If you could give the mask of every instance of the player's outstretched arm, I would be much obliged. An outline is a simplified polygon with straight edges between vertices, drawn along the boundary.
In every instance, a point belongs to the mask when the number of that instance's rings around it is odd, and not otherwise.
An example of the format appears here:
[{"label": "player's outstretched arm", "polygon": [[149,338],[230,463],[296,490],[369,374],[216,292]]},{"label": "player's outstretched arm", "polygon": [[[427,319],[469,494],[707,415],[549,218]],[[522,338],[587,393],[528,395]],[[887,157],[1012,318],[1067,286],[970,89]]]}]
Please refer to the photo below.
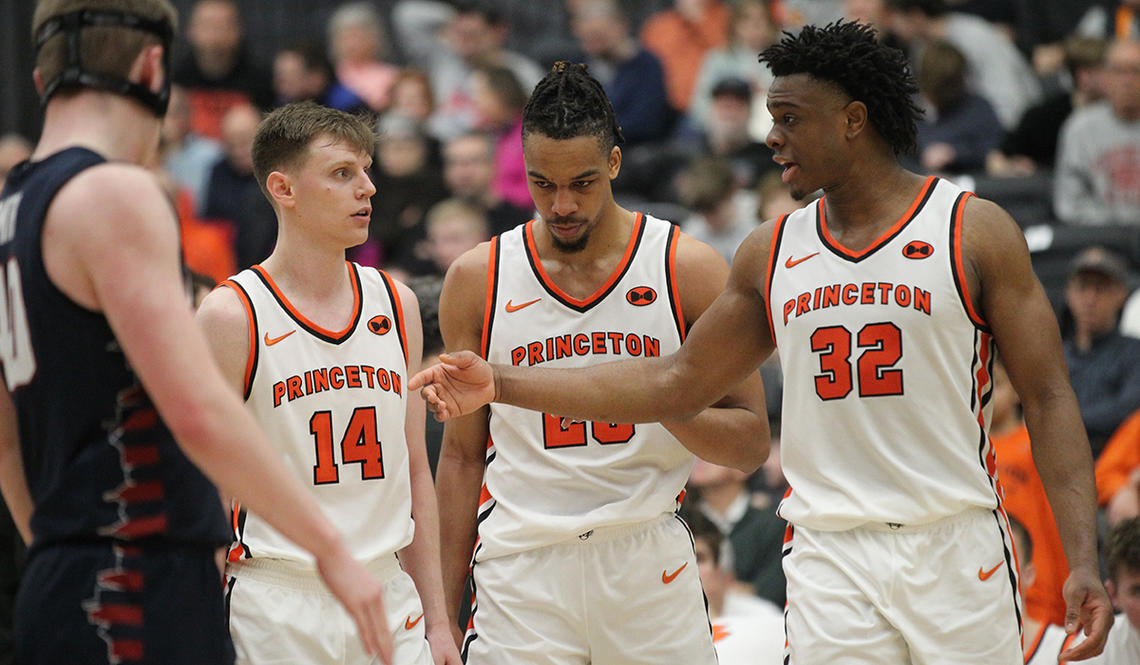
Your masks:
[{"label": "player's outstretched arm", "polygon": [[[477,531],[477,511],[480,498],[489,432],[487,407],[482,405],[467,415],[447,420],[436,473],[436,490],[440,509],[442,571],[445,597],[449,620],[457,645],[461,645],[463,638],[458,622]],[[446,348],[454,350],[468,349],[467,354],[478,359],[471,351],[479,349],[482,327],[482,307],[486,297],[489,246],[485,243],[463,255],[448,271],[440,297],[439,310],[440,328]]]},{"label": "player's outstretched arm", "polygon": [[95,166],[76,177],[59,192],[48,213],[44,231],[45,266],[53,282],[79,304],[104,313],[131,365],[184,451],[224,492],[237,496],[276,528],[315,555],[319,572],[359,625],[365,647],[388,664],[391,657],[391,635],[387,629],[379,583],[349,553],[338,533],[324,518],[314,500],[287,471],[233,389],[224,380],[194,319],[181,283],[176,222],[166,200],[152,176],[140,168],[116,163]]},{"label": "player's outstretched arm", "polygon": [[1034,275],[1024,237],[1014,221],[1001,208],[988,201],[972,199],[967,203],[963,226],[963,246],[972,298],[991,330],[1013,384],[1021,399],[1035,463],[1054,513],[1071,572],[1062,590],[1067,604],[1065,628],[1071,635],[1081,629],[1088,638],[1062,654],[1063,660],[1083,660],[1101,652],[1113,620],[1113,610],[1099,577],[1095,519],[1096,499],[1091,452],[1066,367],[1057,323],[1042,286]]},{"label": "player's outstretched arm", "polygon": [[[441,574],[439,514],[433,480],[425,445],[425,410],[423,401],[416,391],[408,390],[408,403],[405,422],[405,437],[408,448],[413,520],[415,524],[414,540],[401,552],[400,560],[404,568],[414,582],[421,601],[426,635],[435,665],[462,665],[445,604]],[[408,374],[418,371],[423,350],[423,334],[418,301],[411,289],[402,283],[396,282],[404,319],[408,358]]]},{"label": "player's outstretched arm", "polygon": [[488,365],[471,354],[454,353],[444,357],[443,364],[415,376],[411,384],[413,389],[423,387],[428,406],[442,420],[464,414],[492,400],[533,410],[559,414],[576,419],[604,422],[643,423],[690,418],[719,399],[754,372],[773,349],[763,302],[763,291],[770,236],[763,227],[746,239],[733,262],[728,285],[695,323],[680,350],[668,356],[607,363],[576,369],[556,369]]}]

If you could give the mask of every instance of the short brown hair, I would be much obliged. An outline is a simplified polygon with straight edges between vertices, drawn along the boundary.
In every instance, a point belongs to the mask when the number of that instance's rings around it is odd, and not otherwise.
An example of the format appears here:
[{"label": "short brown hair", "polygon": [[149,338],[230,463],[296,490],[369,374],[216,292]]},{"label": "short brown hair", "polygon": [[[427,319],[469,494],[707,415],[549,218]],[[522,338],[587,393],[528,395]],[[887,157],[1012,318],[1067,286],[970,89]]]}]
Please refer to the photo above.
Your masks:
[{"label": "short brown hair", "polygon": [[369,119],[319,105],[310,101],[290,103],[275,110],[262,121],[255,135],[252,148],[252,159],[254,174],[263,192],[272,201],[266,188],[266,181],[269,174],[276,171],[296,168],[307,156],[309,146],[313,139],[325,135],[347,144],[365,154],[373,154],[377,138]]},{"label": "short brown hair", "polygon": [[1133,517],[1117,523],[1112,529],[1108,537],[1108,544],[1106,550],[1106,565],[1110,580],[1117,582],[1121,573],[1126,572],[1136,573],[1140,571],[1140,517]]},{"label": "short brown hair", "polygon": [[[135,60],[144,48],[161,43],[158,37],[148,32],[121,27],[85,27],[81,29],[80,60],[84,71],[126,79]],[[177,30],[177,12],[168,0],[38,0],[34,14],[32,29],[33,41],[43,25],[50,19],[84,9],[116,11],[137,16],[141,18],[169,23],[173,32]],[[49,39],[37,53],[36,64],[46,85],[58,78],[66,64],[66,33],[60,33]],[[172,72],[163,72],[168,78]]]}]

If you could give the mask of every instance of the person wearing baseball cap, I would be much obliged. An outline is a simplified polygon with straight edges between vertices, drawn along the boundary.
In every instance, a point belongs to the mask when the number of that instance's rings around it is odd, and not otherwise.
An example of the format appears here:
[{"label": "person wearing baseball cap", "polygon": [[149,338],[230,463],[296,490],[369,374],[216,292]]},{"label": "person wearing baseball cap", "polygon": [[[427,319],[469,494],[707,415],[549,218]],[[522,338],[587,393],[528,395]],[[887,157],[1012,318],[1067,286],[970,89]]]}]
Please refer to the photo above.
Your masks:
[{"label": "person wearing baseball cap", "polygon": [[1140,407],[1140,340],[1123,336],[1118,329],[1118,322],[1122,308],[1130,292],[1128,267],[1123,258],[1106,248],[1095,246],[1081,251],[1071,262],[1064,298],[1073,324],[1063,344],[1071,379],[1090,441],[1094,457],[1098,456],[1110,435],[1128,415]]}]

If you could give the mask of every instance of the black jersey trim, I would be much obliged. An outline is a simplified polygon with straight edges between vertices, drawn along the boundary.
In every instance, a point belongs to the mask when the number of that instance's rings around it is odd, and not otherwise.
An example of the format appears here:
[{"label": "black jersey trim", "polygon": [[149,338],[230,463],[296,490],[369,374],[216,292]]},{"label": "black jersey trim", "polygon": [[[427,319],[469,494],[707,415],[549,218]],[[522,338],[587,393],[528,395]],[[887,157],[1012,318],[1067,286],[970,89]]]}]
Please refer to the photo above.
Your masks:
[{"label": "black jersey trim", "polygon": [[676,225],[670,224],[666,245],[665,260],[665,269],[666,287],[669,294],[669,300],[679,339],[683,343],[687,333],[687,327],[683,315],[676,272],[676,258],[678,249],[680,230]]},{"label": "black jersey trim", "polygon": [[260,333],[255,310],[249,295],[243,286],[233,279],[227,279],[220,285],[234,289],[246,312],[250,330],[250,350],[245,373],[243,392],[243,397],[247,402],[250,396],[258,365],[260,345]]},{"label": "black jersey trim", "polygon": [[958,195],[952,208],[949,229],[951,271],[960,303],[972,324],[978,329],[984,332],[989,332],[990,328],[981,316],[975,309],[969,290],[965,275],[965,264],[962,251],[962,224],[966,202],[974,194],[964,191]]},{"label": "black jersey trim", "polygon": [[409,352],[405,326],[405,318],[402,306],[402,301],[397,291],[397,286],[393,278],[384,271],[377,268],[376,270],[382,278],[388,290],[388,295],[393,311],[393,315],[396,320],[396,328],[405,361],[405,373],[407,373],[409,366]]}]

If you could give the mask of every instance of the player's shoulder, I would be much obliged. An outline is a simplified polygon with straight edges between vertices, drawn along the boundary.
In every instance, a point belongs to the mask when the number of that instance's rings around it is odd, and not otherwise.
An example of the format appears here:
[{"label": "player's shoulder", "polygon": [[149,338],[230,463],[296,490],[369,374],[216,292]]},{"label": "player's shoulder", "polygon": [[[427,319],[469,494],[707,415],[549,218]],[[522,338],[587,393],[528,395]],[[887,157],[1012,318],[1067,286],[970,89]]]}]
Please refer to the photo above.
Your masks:
[{"label": "player's shoulder", "polygon": [[[73,226],[88,232],[94,229],[109,236],[136,240],[148,230],[173,230],[173,211],[169,200],[156,177],[149,171],[136,165],[120,162],[105,162],[83,170],[70,179],[57,193],[49,210],[49,218],[61,228]],[[67,225],[69,220],[77,223]]]},{"label": "player's shoulder", "polygon": [[[467,284],[470,280],[481,276],[485,279],[490,266],[491,258],[490,254],[491,244],[497,240],[491,240],[482,242],[460,255],[451,265],[448,269],[445,276],[445,288],[450,283],[456,283]],[[479,288],[483,286],[485,282],[479,282]]]},{"label": "player's shoulder", "polygon": [[249,304],[231,281],[227,280],[216,287],[203,299],[199,306],[195,316],[200,326],[208,330],[233,332],[247,330],[249,325],[249,318],[252,313],[249,309]]}]

